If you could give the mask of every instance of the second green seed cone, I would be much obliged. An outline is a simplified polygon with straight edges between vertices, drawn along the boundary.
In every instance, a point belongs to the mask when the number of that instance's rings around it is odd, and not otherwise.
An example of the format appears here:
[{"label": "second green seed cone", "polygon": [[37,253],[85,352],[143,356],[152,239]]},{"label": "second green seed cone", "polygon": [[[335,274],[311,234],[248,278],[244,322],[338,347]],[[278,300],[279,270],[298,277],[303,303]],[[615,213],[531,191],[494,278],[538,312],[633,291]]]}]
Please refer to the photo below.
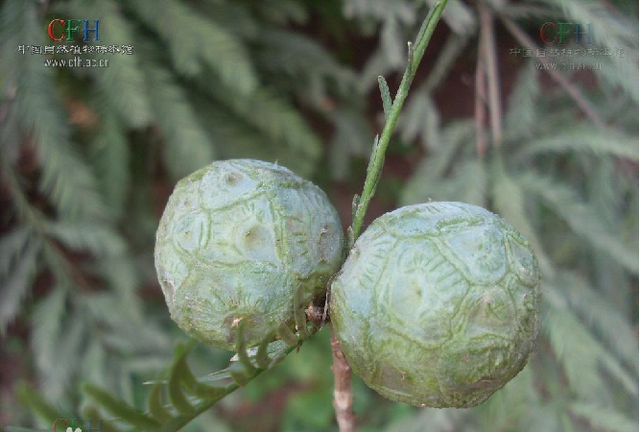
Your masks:
[{"label": "second green seed cone", "polygon": [[525,365],[534,348],[538,330],[540,294],[538,265],[527,241],[504,220],[482,208],[462,203],[438,202],[400,208],[377,219],[358,239],[346,262],[332,285],[330,308],[332,323],[341,347],[354,371],[367,385],[391,400],[429,407],[470,407],[483,402],[518,373]]}]

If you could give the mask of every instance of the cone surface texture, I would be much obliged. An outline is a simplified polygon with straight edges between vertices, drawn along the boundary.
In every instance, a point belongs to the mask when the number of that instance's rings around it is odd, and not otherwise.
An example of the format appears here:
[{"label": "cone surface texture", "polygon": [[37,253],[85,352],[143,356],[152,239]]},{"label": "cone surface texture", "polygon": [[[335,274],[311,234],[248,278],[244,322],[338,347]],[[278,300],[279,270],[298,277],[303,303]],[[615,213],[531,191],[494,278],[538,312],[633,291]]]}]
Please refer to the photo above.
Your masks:
[{"label": "cone surface texture", "polygon": [[368,386],[389,399],[418,406],[443,407],[471,407],[483,402],[522,370],[534,349],[539,325],[540,293],[540,274],[536,260],[526,240],[503,219],[480,207],[456,202],[438,202],[404,207],[376,219],[358,239],[345,264],[332,284],[330,310],[332,322],[341,347],[354,371]]},{"label": "cone surface texture", "polygon": [[257,344],[280,324],[285,323],[293,328],[294,294],[300,289],[302,303],[307,306],[315,296],[322,293],[329,278],[339,268],[343,250],[343,233],[337,213],[322,190],[283,167],[258,160],[237,160],[217,161],[179,181],[166,206],[156,235],[155,264],[160,284],[173,320],[188,334],[219,348],[234,350],[235,327],[239,319],[246,319],[246,338],[249,346]]}]

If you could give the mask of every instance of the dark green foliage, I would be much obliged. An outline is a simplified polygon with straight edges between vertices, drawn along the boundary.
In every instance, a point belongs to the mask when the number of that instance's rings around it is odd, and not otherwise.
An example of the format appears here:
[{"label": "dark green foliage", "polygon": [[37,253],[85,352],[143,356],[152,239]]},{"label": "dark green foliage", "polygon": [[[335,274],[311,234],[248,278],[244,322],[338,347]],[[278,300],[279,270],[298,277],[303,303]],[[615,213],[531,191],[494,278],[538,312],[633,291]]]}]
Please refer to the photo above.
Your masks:
[{"label": "dark green foliage", "polygon": [[[252,355],[247,351],[244,337],[245,327],[241,320],[237,327],[237,359],[227,368],[216,372],[216,381],[222,384],[208,384],[212,379],[212,375],[201,378],[196,378],[187,362],[187,357],[196,342],[190,342],[186,345],[177,345],[175,358],[167,373],[169,379],[146,382],[153,385],[148,395],[147,411],[141,411],[95,384],[87,383],[83,385],[83,392],[91,403],[83,411],[87,418],[114,419],[114,421],[103,419],[103,428],[110,431],[134,430],[141,431],[161,431],[166,432],[177,431],[228,394],[247,384],[262,372],[271,368],[298,345],[300,340],[298,336],[293,336],[296,343],[274,350],[275,354],[272,358],[268,351],[269,344],[267,338],[261,344],[257,354]],[[47,402],[28,385],[21,385],[19,392],[21,400],[37,414],[51,424],[58,418],[68,418],[73,416],[65,415]]]}]

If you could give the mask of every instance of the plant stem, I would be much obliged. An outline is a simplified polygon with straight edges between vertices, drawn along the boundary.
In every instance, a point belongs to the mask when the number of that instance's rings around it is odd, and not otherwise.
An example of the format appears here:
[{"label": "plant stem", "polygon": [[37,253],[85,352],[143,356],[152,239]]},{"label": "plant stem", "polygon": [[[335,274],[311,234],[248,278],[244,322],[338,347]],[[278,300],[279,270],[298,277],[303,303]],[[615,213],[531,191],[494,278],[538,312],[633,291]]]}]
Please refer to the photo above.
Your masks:
[{"label": "plant stem", "polygon": [[478,156],[483,157],[486,149],[485,129],[486,113],[486,87],[485,72],[484,49],[483,45],[481,42],[478,46],[478,56],[475,77],[475,117],[476,139],[476,149]]},{"label": "plant stem", "polygon": [[333,362],[332,369],[335,381],[333,396],[333,404],[338,425],[340,432],[355,432],[355,414],[353,408],[353,393],[351,385],[351,369],[341,349],[332,328],[331,342]]},{"label": "plant stem", "polygon": [[481,33],[480,44],[483,45],[485,63],[489,94],[490,121],[492,133],[492,141],[494,146],[499,146],[502,139],[500,98],[499,75],[497,64],[496,43],[494,29],[494,19],[491,10],[485,5],[480,2],[479,6],[481,29]]},{"label": "plant stem", "polygon": [[370,201],[375,193],[377,184],[384,162],[385,153],[396,124],[423,55],[445,7],[448,0],[442,0],[434,5],[422,25],[415,44],[409,46],[409,61],[385,124],[379,140],[375,146],[371,156],[371,160],[365,181],[361,197],[356,207],[355,215],[352,225],[353,240],[357,239],[362,229],[365,215]]},{"label": "plant stem", "polygon": [[[360,199],[354,199],[354,216],[350,232],[350,248],[360,234],[368,206],[375,193],[384,163],[385,155],[391,137],[419,65],[438,22],[446,5],[447,0],[442,0],[434,5],[425,19],[414,44],[408,43],[408,64],[393,102],[390,107],[388,87],[383,77],[379,77],[379,81],[385,113],[386,120],[381,136],[375,140],[368,167],[362,194]],[[356,432],[356,420],[353,408],[353,394],[351,384],[351,369],[333,331],[331,340],[333,360],[332,370],[334,375],[334,399],[333,403],[340,432]]]}]

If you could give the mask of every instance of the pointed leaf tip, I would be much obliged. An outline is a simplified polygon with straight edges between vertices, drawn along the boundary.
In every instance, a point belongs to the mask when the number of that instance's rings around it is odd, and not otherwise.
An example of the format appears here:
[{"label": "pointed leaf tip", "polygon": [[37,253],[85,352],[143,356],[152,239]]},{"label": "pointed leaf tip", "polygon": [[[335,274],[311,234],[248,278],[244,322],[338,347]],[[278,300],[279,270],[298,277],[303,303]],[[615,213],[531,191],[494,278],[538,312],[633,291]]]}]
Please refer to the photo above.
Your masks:
[{"label": "pointed leaf tip", "polygon": [[391,110],[392,104],[391,96],[389,88],[387,82],[383,76],[378,76],[378,81],[382,99],[384,112],[385,114],[385,120],[389,115]]},{"label": "pointed leaf tip", "polygon": [[237,322],[236,333],[236,349],[238,357],[238,361],[243,364],[248,374],[255,372],[255,368],[251,362],[247,350],[245,337],[246,329],[246,324],[245,319],[241,319]]}]

